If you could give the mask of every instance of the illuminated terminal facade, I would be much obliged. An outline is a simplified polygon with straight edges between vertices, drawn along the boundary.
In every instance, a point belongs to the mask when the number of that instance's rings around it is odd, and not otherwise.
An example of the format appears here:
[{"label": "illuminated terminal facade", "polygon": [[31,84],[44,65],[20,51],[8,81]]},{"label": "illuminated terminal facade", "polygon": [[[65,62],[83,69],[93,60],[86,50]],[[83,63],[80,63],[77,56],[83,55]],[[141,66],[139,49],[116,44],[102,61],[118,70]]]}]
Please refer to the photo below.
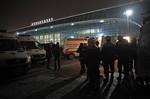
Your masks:
[{"label": "illuminated terminal facade", "polygon": [[[140,24],[132,18],[127,20],[127,18],[126,17],[122,15],[122,13],[124,10],[122,7],[112,8],[108,10],[102,9],[85,13],[80,14],[67,17],[58,19],[52,19],[52,20],[47,22],[46,20],[42,22],[43,21],[39,21],[37,25],[35,23],[30,26],[25,27],[15,30],[16,33],[23,34],[29,34],[34,36],[39,42],[44,43],[55,42],[60,42],[61,45],[63,45],[64,39],[67,38],[89,37],[94,37],[105,36],[109,35],[112,36],[116,36],[120,35],[125,36],[131,36],[138,37],[140,30]],[[139,4],[136,4],[134,8],[136,8],[136,10],[140,9],[140,8]],[[137,18],[138,13],[135,14],[137,14],[136,16]],[[140,18],[139,16],[137,19]],[[126,8],[126,7],[127,6],[123,7]],[[117,10],[117,15],[116,13]]]}]

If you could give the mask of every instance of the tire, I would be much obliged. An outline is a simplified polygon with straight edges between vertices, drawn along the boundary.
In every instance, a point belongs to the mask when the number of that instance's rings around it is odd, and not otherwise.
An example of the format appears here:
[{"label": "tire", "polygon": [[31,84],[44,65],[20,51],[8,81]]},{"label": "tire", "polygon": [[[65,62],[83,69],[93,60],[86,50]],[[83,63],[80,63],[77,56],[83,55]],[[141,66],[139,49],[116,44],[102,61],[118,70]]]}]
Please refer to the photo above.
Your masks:
[{"label": "tire", "polygon": [[69,57],[69,59],[73,59],[75,56],[72,54],[70,54]]}]

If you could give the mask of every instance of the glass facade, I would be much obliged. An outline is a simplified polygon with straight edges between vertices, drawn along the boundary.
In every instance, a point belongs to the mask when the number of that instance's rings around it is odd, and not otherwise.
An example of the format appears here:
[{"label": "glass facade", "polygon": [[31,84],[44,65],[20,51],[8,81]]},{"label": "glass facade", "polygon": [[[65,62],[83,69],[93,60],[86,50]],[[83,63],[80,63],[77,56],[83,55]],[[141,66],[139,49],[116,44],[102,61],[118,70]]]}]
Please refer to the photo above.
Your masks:
[{"label": "glass facade", "polygon": [[140,29],[140,27],[136,24],[132,23],[134,22],[129,22],[129,32],[128,34],[127,27],[127,21],[124,19],[119,19],[113,18],[115,19],[105,19],[104,22],[100,22],[100,20],[96,19],[97,20],[92,20],[84,21],[74,22],[74,25],[71,25],[72,23],[61,24],[53,25],[53,28],[50,27],[52,26],[48,26],[40,27],[36,28],[36,32],[35,29],[27,30],[19,33],[24,33],[34,35],[34,36],[39,42],[44,43],[55,42],[53,43],[60,42],[60,43],[62,46],[65,38],[70,38],[87,37],[96,37],[109,35],[114,36],[122,35],[125,36],[138,36]]}]

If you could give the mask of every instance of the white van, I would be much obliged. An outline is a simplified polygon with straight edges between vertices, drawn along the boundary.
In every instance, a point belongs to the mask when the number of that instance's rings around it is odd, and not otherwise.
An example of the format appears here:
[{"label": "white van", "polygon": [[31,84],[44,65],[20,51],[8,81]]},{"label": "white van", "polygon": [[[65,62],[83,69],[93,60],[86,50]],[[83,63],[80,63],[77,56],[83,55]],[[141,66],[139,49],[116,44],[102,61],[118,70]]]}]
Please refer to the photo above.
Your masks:
[{"label": "white van", "polygon": [[46,60],[46,50],[45,52],[44,47],[43,49],[41,45],[33,36],[24,34],[25,35],[18,35],[18,38],[21,43],[21,45],[25,48],[27,52],[31,57],[31,62],[34,63],[44,63]]},{"label": "white van", "polygon": [[4,32],[0,32],[0,70],[14,70],[16,69],[23,73],[23,72],[27,72],[29,70],[31,61],[31,58],[23,48],[19,42],[16,36],[15,35]]}]

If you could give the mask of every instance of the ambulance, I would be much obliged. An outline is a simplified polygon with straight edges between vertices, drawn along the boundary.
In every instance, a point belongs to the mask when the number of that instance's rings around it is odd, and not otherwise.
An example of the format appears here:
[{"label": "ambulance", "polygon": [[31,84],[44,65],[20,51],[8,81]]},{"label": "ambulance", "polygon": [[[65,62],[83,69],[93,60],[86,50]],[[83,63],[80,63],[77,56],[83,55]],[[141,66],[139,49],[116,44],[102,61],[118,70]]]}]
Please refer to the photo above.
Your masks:
[{"label": "ambulance", "polygon": [[64,40],[64,44],[63,53],[71,58],[76,57],[74,56],[79,56],[79,53],[76,52],[81,42],[82,43],[87,44],[88,40],[88,38],[67,38]]},{"label": "ambulance", "polygon": [[31,61],[33,64],[36,63],[45,63],[46,59],[46,52],[39,42],[31,35],[24,34],[20,34],[19,36],[18,34],[18,38],[21,43],[21,44],[27,52],[31,57]]},{"label": "ambulance", "polygon": [[4,70],[8,71],[21,72],[19,73],[23,72],[21,73],[27,72],[30,68],[31,58],[23,48],[15,35],[11,33],[4,32],[0,32],[0,68],[1,72],[6,71]]},{"label": "ambulance", "polygon": [[[79,53],[76,52],[81,42],[82,43],[86,45],[88,45],[88,39],[90,38],[86,37],[80,37],[78,38],[66,38],[64,41],[64,46],[63,53],[71,58],[78,56],[79,56]],[[99,47],[101,47],[104,41],[103,40],[104,38],[101,34],[98,38],[94,38],[99,42]]]}]

